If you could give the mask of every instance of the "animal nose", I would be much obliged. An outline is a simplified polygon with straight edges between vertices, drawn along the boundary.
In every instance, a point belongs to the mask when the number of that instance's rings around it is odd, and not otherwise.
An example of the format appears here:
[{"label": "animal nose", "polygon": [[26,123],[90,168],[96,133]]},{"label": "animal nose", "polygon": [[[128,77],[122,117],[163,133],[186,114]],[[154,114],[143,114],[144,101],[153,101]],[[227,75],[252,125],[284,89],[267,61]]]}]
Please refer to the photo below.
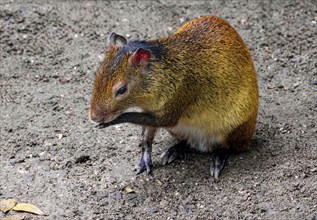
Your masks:
[{"label": "animal nose", "polygon": [[94,123],[101,123],[102,121],[102,117],[100,115],[96,114],[96,112],[91,109],[89,111],[89,119]]}]

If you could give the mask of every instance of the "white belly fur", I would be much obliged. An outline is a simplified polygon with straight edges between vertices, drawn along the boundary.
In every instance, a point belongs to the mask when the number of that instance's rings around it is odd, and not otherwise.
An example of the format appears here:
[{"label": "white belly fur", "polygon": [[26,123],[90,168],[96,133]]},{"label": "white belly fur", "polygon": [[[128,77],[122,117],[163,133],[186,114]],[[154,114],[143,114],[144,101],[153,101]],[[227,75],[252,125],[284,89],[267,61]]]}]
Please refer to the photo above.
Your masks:
[{"label": "white belly fur", "polygon": [[174,127],[167,130],[169,131],[178,138],[182,139],[183,140],[187,140],[191,147],[201,152],[212,152],[214,149],[215,145],[220,144],[222,143],[223,139],[223,137],[219,135],[212,134],[208,134],[200,129],[198,128],[182,124],[178,124]]}]

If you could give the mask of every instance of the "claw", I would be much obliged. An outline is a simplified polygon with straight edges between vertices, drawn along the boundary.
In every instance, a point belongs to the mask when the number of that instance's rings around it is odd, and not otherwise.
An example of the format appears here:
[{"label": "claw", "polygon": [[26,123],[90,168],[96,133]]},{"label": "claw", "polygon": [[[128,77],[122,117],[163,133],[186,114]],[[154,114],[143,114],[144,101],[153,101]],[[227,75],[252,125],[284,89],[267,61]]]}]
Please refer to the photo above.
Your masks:
[{"label": "claw", "polygon": [[173,148],[169,148],[169,149],[163,152],[160,157],[162,158],[162,165],[165,165],[170,163],[177,158],[178,154],[178,152]]}]

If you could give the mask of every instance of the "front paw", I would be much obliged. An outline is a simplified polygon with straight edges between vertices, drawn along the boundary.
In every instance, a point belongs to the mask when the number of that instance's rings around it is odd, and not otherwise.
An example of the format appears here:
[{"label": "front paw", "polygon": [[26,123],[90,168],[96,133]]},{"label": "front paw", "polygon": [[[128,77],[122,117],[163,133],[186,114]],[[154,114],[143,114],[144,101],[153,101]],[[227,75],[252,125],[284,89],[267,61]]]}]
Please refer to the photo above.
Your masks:
[{"label": "front paw", "polygon": [[148,173],[146,174],[150,174],[151,172],[152,163],[151,154],[147,153],[149,152],[144,151],[143,153],[142,151],[142,155],[139,166],[137,173],[137,175],[143,173],[145,171]]}]

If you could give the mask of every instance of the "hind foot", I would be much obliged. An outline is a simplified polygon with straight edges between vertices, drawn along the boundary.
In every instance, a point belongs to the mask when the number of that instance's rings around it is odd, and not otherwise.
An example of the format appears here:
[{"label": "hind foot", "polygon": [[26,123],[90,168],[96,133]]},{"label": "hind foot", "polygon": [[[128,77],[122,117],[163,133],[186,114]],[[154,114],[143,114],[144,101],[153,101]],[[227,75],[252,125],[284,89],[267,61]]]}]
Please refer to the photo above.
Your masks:
[{"label": "hind foot", "polygon": [[165,165],[170,163],[175,160],[175,159],[179,157],[184,156],[184,154],[189,148],[189,146],[186,141],[181,141],[168,149],[161,154],[162,164]]},{"label": "hind foot", "polygon": [[228,150],[224,149],[218,149],[213,152],[213,156],[212,157],[210,166],[211,178],[216,181],[219,179],[219,175],[222,169],[224,168],[226,160],[228,156]]}]

